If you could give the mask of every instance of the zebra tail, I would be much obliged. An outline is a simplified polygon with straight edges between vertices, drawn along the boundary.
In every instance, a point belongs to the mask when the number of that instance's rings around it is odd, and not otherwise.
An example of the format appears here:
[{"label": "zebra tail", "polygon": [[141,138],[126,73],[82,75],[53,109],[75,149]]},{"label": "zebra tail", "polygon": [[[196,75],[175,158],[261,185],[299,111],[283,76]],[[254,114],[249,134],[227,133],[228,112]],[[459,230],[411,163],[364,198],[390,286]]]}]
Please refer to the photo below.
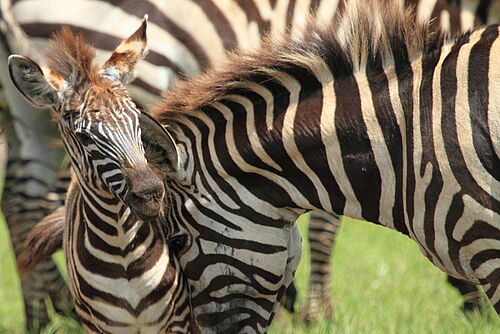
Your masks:
[{"label": "zebra tail", "polygon": [[58,208],[52,213],[43,218],[40,222],[36,224],[32,231],[28,235],[26,240],[24,249],[18,258],[17,265],[19,272],[23,275],[29,274],[41,262],[58,250],[62,248],[63,236],[65,221],[65,207],[63,206]]}]

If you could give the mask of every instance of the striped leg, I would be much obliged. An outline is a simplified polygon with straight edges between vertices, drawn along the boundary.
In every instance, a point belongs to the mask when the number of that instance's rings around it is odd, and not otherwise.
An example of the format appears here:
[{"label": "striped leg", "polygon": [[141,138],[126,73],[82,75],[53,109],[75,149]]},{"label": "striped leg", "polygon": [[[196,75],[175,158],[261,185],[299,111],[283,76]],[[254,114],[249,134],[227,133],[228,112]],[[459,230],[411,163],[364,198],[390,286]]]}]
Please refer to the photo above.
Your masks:
[{"label": "striped leg", "polygon": [[282,306],[291,313],[295,313],[295,304],[297,297],[297,290],[293,281],[291,281],[293,282],[289,285],[281,302],[281,306]]},{"label": "striped leg", "polygon": [[339,217],[322,211],[312,211],[310,214],[308,237],[310,245],[311,257],[309,296],[307,303],[302,310],[304,320],[310,321],[319,317],[331,318],[333,307],[331,301],[332,300],[330,292],[331,273],[330,269],[331,267],[330,260],[336,236],[337,231],[340,225]]}]

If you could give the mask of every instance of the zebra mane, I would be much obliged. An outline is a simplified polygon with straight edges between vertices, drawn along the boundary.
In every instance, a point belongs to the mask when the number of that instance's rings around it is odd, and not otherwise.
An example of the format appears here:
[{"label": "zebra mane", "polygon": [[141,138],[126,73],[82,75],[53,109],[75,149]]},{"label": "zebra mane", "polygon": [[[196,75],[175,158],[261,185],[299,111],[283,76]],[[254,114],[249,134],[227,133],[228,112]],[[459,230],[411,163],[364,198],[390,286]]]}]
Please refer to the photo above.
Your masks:
[{"label": "zebra mane", "polygon": [[240,89],[245,90],[248,82],[265,82],[273,79],[273,73],[292,71],[299,67],[309,69],[313,68],[320,62],[327,64],[337,78],[351,75],[355,72],[380,70],[380,61],[384,64],[405,64],[442,46],[446,39],[441,31],[431,31],[431,22],[418,22],[414,7],[405,7],[402,0],[350,0],[343,11],[337,15],[332,25],[322,26],[310,19],[301,38],[295,38],[285,35],[278,39],[268,39],[264,41],[261,48],[255,52],[243,52],[230,54],[227,62],[217,69],[211,69],[197,78],[177,82],[172,91],[167,92],[162,100],[153,107],[155,114],[163,119],[175,117],[168,112],[187,112],[194,111],[222,99],[224,95],[233,93]]},{"label": "zebra mane", "polygon": [[71,84],[75,84],[83,79],[91,80],[97,78],[97,68],[92,64],[95,57],[95,49],[89,44],[88,44],[82,34],[75,34],[68,27],[64,27],[52,35],[49,47],[46,54],[46,58],[48,61],[48,66],[50,70],[60,76],[66,81]]}]

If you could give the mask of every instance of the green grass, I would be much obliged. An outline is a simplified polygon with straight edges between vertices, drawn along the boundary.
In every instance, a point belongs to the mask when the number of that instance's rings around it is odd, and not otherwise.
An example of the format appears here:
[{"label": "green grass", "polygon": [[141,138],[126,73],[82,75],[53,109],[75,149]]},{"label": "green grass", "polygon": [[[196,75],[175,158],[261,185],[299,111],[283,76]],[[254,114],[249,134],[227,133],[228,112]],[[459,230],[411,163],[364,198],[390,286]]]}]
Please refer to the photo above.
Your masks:
[{"label": "green grass", "polygon": [[[270,330],[270,334],[300,333],[314,334],[335,333],[375,334],[404,333],[443,333],[447,334],[474,333],[481,334],[500,333],[500,321],[490,305],[484,313],[466,317],[460,312],[461,298],[457,292],[446,283],[445,275],[437,269],[420,253],[416,244],[407,238],[395,232],[370,224],[348,220],[344,220],[334,252],[332,261],[333,275],[331,290],[335,307],[333,319],[318,321],[306,327],[298,317],[283,313],[279,314]],[[12,249],[8,241],[6,225],[0,221],[0,334],[23,334],[23,314],[19,280],[16,275]],[[296,276],[296,281],[299,291],[299,306],[306,300],[308,279],[308,253],[306,240],[304,240],[304,251],[302,261]],[[77,324],[57,317],[54,322],[44,333],[80,333]],[[306,225],[304,220],[300,225],[305,232]]]}]

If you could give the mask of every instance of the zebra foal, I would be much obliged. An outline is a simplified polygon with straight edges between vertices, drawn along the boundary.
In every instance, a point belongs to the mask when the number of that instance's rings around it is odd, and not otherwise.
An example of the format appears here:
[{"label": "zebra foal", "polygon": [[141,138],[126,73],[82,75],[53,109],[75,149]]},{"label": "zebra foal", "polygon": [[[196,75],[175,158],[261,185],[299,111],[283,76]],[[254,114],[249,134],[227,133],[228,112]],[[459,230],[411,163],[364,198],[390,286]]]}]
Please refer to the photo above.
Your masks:
[{"label": "zebra foal", "polygon": [[[9,57],[9,70],[14,83],[29,101],[39,107],[52,107],[65,148],[70,158],[74,176],[69,188],[65,206],[48,218],[48,224],[56,228],[45,233],[61,231],[60,226],[65,220],[63,243],[70,286],[77,312],[86,330],[91,333],[185,333],[196,332],[191,316],[188,288],[174,252],[183,246],[175,236],[176,230],[161,223],[159,214],[165,204],[163,182],[147,163],[144,148],[163,144],[154,138],[165,136],[163,128],[153,120],[139,111],[127,95],[123,86],[131,79],[134,66],[143,55],[146,43],[146,18],[139,29],[119,45],[108,61],[99,67],[94,64],[95,51],[83,39],[65,28],[55,35],[47,55],[49,61],[47,75],[27,57],[15,56]],[[121,146],[111,147],[107,142],[119,142]],[[50,244],[49,250],[57,245]],[[139,117],[143,119],[139,127]]]}]

